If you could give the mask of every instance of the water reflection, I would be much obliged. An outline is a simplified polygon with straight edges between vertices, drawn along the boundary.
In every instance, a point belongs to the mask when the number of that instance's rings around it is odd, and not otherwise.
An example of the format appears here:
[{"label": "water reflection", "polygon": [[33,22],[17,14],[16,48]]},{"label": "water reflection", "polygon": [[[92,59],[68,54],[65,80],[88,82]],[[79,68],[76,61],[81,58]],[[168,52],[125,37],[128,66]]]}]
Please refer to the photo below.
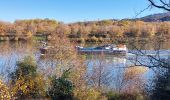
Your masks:
[{"label": "water reflection", "polygon": [[1,77],[6,79],[7,77],[8,79],[8,74],[14,70],[16,66],[14,65],[16,65],[16,61],[18,61],[24,58],[25,56],[30,55],[34,55],[36,50],[32,44],[33,43],[24,42],[25,41],[21,42],[0,42],[0,75]]},{"label": "water reflection", "polygon": [[[139,56],[139,52],[134,50],[130,50],[130,54],[129,52],[127,56],[120,57],[109,55],[89,55],[85,56],[85,62],[87,66],[87,78],[89,85],[112,89],[111,88],[118,90],[116,91],[129,91],[130,87],[126,83],[130,81],[132,82],[132,80],[128,80],[127,77],[127,73],[130,74],[137,72],[142,74],[138,75],[140,74],[136,74],[128,77],[133,80],[132,76],[135,77],[140,76],[141,80],[138,80],[138,82],[144,83],[146,82],[142,80],[148,80],[153,78],[155,72],[155,68],[154,71],[150,69],[145,70],[146,67],[141,67],[142,69],[139,68],[139,66],[136,68],[132,68],[130,67],[134,67],[135,64],[139,64],[138,60],[139,62],[143,64],[150,65],[151,61],[147,55],[151,55],[157,57],[163,58],[164,59],[168,58],[170,54],[170,50],[160,50],[159,53],[161,54],[156,54],[158,53],[153,50],[143,50],[142,52],[146,54],[146,56],[140,55]],[[26,56],[28,55],[32,55],[36,56],[37,63],[42,67],[38,68],[45,73],[50,74],[55,70],[53,70],[56,66],[57,63],[51,59],[40,59],[40,54],[38,50],[37,44],[33,43],[23,42],[0,42],[0,75],[4,78],[8,78],[8,73],[9,73],[15,69],[16,61],[18,61],[22,59]],[[126,85],[127,87],[122,87]]]},{"label": "water reflection", "polygon": [[147,82],[148,72],[151,73],[148,68],[147,68],[143,66],[136,66],[130,65],[130,61],[128,59],[129,55],[128,55],[125,57],[119,57],[111,56],[92,55],[91,57],[87,57],[86,63],[88,67],[87,76],[87,80],[89,85],[95,87],[105,89],[112,89],[121,92],[127,92],[129,93],[133,91],[133,92],[138,90],[139,91],[138,89],[144,89],[144,84]]},{"label": "water reflection", "polygon": [[115,66],[124,67],[126,66],[127,58],[126,56],[122,56],[122,58],[120,55],[120,57],[109,55],[93,55],[89,56],[89,54],[86,58],[86,62],[89,66],[95,64],[96,63],[105,62],[108,66],[111,65],[117,67]]}]

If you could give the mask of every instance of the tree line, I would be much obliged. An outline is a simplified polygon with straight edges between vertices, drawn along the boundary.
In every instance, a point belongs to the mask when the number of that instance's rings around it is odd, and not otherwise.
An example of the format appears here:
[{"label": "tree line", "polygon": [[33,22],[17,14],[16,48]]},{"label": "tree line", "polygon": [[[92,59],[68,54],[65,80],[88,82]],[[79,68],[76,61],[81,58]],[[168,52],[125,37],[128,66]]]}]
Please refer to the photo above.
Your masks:
[{"label": "tree line", "polygon": [[[118,21],[114,20],[91,21],[87,22],[79,22],[75,23],[65,24],[63,22],[59,22],[55,20],[45,19],[33,19],[31,20],[16,20],[14,23],[0,22],[0,40],[12,40],[8,38],[11,37],[17,37],[11,39],[15,40],[24,39],[29,39],[34,36],[38,35],[42,35],[66,34],[68,38],[69,37],[71,41],[80,42],[111,42],[117,39],[125,40],[124,41],[125,43],[127,39],[132,38],[148,38],[161,37],[165,39],[169,39],[170,37],[170,23],[168,22],[145,22],[138,20],[122,20]],[[49,37],[50,41],[51,37]]]}]

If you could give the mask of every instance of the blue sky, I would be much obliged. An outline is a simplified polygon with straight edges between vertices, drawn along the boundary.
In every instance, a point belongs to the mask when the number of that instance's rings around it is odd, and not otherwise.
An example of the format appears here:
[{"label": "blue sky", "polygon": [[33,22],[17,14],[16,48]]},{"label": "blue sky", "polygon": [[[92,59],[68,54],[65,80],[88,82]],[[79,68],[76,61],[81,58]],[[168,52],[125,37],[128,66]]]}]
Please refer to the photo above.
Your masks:
[{"label": "blue sky", "polygon": [[[13,22],[14,20],[19,19],[27,19],[40,18],[44,18],[55,19],[67,23],[79,21],[99,20],[106,19],[111,19],[134,18],[137,12],[147,7],[149,3],[147,0],[1,0],[0,5],[0,20]],[[154,8],[150,10],[147,10],[138,16],[139,17],[151,14],[163,12],[164,11]]]}]

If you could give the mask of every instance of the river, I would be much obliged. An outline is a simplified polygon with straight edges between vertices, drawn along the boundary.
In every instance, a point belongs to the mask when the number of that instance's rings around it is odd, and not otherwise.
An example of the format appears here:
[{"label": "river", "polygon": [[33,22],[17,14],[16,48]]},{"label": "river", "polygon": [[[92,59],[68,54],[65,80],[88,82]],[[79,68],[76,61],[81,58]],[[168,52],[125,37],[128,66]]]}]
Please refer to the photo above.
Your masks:
[{"label": "river", "polygon": [[[111,84],[114,82],[119,80],[120,81],[121,80],[117,78],[123,77],[129,68],[133,68],[135,64],[141,64],[141,63],[145,65],[152,65],[151,61],[147,55],[151,55],[155,57],[159,57],[162,59],[167,59],[170,55],[170,46],[168,41],[167,43],[163,43],[159,51],[159,55],[158,53],[155,49],[155,45],[151,44],[145,44],[145,49],[146,50],[142,49],[142,52],[146,54],[144,57],[141,53],[141,56],[140,53],[136,50],[134,50],[130,44],[128,44],[128,48],[130,52],[126,55],[128,56],[120,57],[109,55],[87,55],[86,58],[85,62],[87,66],[88,72],[87,70],[88,77],[93,78],[98,72],[98,71],[102,72],[102,79],[101,84],[113,87],[117,87],[117,84]],[[41,63],[42,65],[40,69],[44,69],[48,66],[42,64],[41,62],[39,49],[39,45],[36,44],[32,42],[0,42],[0,75],[2,79],[8,79],[8,74],[12,72],[16,67],[16,62],[22,59],[26,56],[31,55],[36,57],[37,62]],[[156,68],[150,68],[150,69],[143,66],[139,67],[145,70],[140,73],[140,76],[145,78],[145,80],[149,80],[154,78]],[[89,45],[80,44],[87,47],[90,46],[96,46],[99,44],[87,44]],[[95,80],[89,80],[90,85],[91,84],[95,84]],[[142,69],[135,69],[136,71]],[[132,54],[135,53],[139,55]]]}]

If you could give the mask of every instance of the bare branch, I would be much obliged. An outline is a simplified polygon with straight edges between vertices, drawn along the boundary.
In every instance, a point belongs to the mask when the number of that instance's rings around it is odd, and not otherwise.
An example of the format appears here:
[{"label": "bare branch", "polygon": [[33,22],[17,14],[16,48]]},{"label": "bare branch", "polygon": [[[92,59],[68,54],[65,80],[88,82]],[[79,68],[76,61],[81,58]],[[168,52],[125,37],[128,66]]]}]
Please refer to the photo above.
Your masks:
[{"label": "bare branch", "polygon": [[155,0],[148,0],[151,4],[153,6],[158,8],[163,9],[167,11],[170,11],[170,5],[164,1],[163,0],[159,0],[161,4],[157,4],[153,1]]},{"label": "bare branch", "polygon": [[135,18],[136,18],[142,13],[146,10],[150,8],[151,8],[152,5],[148,5],[148,6],[136,14]]}]

